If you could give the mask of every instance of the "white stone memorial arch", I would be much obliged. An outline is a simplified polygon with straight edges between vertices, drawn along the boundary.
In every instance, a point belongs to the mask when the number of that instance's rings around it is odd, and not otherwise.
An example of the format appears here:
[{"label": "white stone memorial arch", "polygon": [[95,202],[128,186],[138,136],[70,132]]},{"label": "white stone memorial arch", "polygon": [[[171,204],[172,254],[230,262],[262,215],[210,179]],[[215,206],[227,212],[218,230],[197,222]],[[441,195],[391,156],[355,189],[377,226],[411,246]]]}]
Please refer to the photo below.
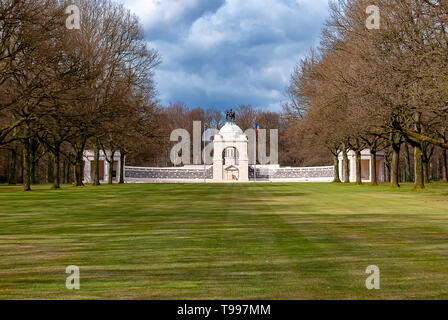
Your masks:
[{"label": "white stone memorial arch", "polygon": [[233,181],[238,182],[249,182],[248,167],[249,163],[248,158],[248,139],[241,129],[232,121],[227,121],[225,124],[214,138],[213,178],[214,182],[229,182]]}]

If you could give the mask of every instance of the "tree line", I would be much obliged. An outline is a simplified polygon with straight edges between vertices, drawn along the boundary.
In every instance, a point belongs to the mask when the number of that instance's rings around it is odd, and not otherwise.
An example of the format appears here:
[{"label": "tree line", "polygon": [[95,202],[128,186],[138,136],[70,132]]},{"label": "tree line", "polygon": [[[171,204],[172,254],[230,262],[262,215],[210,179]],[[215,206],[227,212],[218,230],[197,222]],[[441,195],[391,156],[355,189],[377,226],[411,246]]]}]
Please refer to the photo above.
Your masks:
[{"label": "tree line", "polygon": [[[170,141],[170,132],[180,128],[188,131],[193,137],[193,121],[200,121],[202,125],[201,129],[202,133],[207,129],[220,129],[225,123],[225,112],[219,109],[198,107],[191,108],[182,103],[174,103],[164,106],[157,103],[151,113],[151,119],[143,124],[150,126],[145,128],[145,132],[129,133],[132,128],[115,127],[116,131],[110,131],[114,139],[107,143],[108,136],[103,136],[98,140],[97,135],[100,131],[87,140],[85,148],[98,153],[102,150],[120,151],[122,156],[126,156],[126,165],[152,167],[169,167],[174,165],[170,160],[170,151],[177,141]],[[236,122],[244,131],[251,128],[257,123],[261,129],[267,129],[267,135],[266,152],[270,155],[270,140],[269,129],[278,129],[279,135],[279,164],[291,166],[299,166],[328,164],[328,152],[307,152],[302,147],[301,138],[294,134],[294,122],[283,113],[257,109],[250,105],[241,105],[236,107]],[[0,149],[0,182],[14,184],[23,182],[23,166],[22,147],[18,142],[14,142]],[[54,163],[53,154],[42,144],[38,144],[32,150],[31,179],[32,183],[54,183]],[[65,158],[68,153],[61,153],[61,161],[59,169],[61,173],[60,182],[66,184],[76,182],[72,163]],[[95,184],[99,184],[99,174],[98,161],[93,169]],[[61,147],[71,149],[71,145],[66,142]],[[193,155],[193,144],[189,154]],[[114,159],[108,155],[106,161]],[[99,130],[104,130],[102,126],[98,126]],[[108,177],[113,177],[111,172]],[[120,183],[124,182],[122,177]],[[98,159],[99,154],[94,158]],[[125,161],[121,161],[122,166]]]},{"label": "tree line", "polygon": [[[49,0],[0,0],[0,148],[10,154],[8,166],[9,183],[15,184],[19,175],[25,190],[30,190],[31,184],[35,183],[39,160],[47,157],[48,173],[54,188],[59,188],[61,182],[68,182],[71,167],[74,185],[82,186],[83,152],[87,145],[95,150],[95,167],[97,170],[99,150],[112,150],[112,155],[107,158],[107,162],[113,162],[113,152],[120,149],[124,157],[130,145],[141,137],[152,138],[157,109],[156,92],[153,78],[154,70],[161,61],[159,53],[147,45],[138,18],[122,5],[110,0],[79,0],[71,1]],[[81,11],[80,29],[68,28],[66,8],[75,4]],[[16,171],[20,163],[20,176]],[[99,183],[97,174],[94,182]]]},{"label": "tree line", "polygon": [[[414,181],[416,189],[423,189],[430,179],[440,179],[447,183],[448,114],[448,2],[435,0],[343,0],[330,2],[330,17],[323,28],[320,45],[299,62],[293,71],[287,91],[291,101],[285,105],[285,110],[295,121],[296,132],[301,135],[311,149],[325,148],[334,156],[335,182],[349,182],[349,165],[346,152],[353,150],[356,157],[356,183],[361,184],[361,150],[370,149],[373,166],[376,162],[376,154],[381,150],[385,151],[388,179],[392,187],[398,187],[401,181]],[[378,29],[368,28],[366,23],[370,17],[365,9],[374,4],[379,10]],[[344,158],[344,177],[340,177],[337,158],[341,152]],[[372,184],[377,184],[376,169],[372,166]]]}]

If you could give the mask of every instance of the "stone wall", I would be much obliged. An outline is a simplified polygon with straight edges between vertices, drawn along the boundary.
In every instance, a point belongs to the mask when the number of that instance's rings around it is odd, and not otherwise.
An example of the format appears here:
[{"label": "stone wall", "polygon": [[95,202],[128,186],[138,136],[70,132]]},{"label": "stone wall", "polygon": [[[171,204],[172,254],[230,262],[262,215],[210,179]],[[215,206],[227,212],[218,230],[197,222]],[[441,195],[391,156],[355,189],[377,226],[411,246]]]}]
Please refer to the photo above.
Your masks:
[{"label": "stone wall", "polygon": [[[194,168],[190,167],[174,168],[155,168],[131,167],[125,166],[125,181],[130,183],[147,182],[203,182],[204,178],[204,168],[200,166]],[[334,176],[334,168],[331,166],[327,167],[301,167],[271,168],[257,168],[257,181],[264,181],[281,182],[279,181],[327,182],[332,181]],[[213,166],[207,166],[206,173],[206,180],[213,180]],[[254,182],[254,170],[253,166],[249,166],[249,179]]]},{"label": "stone wall", "polygon": [[[152,180],[204,180],[204,168],[155,168],[133,167],[125,167],[125,181]],[[206,175],[206,179],[213,179],[213,166],[207,166]]]},{"label": "stone wall", "polygon": [[[269,169],[265,168],[261,169],[257,168],[257,180],[261,181],[266,180],[266,181],[285,180],[290,179],[294,180],[313,181],[313,180],[320,181],[331,181],[334,177],[334,166],[327,166],[325,167],[290,167]],[[249,176],[251,180],[254,180],[254,169],[252,165],[249,169]]]}]

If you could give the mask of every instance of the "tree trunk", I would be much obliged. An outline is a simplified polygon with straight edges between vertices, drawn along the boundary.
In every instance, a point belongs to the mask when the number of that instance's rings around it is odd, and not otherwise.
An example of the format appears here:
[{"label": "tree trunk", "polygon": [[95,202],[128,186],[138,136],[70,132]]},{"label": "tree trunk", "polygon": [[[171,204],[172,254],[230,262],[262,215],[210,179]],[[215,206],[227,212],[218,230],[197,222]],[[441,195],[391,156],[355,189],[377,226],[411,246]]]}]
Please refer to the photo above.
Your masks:
[{"label": "tree trunk", "polygon": [[8,184],[11,185],[15,185],[16,183],[16,174],[17,152],[15,148],[15,146],[12,150],[11,148],[11,164],[9,174]]},{"label": "tree trunk", "polygon": [[108,180],[108,184],[113,184],[113,170],[114,160],[115,150],[111,150],[110,153],[110,157],[108,161],[109,165],[109,171]]},{"label": "tree trunk", "polygon": [[414,147],[414,159],[415,179],[415,184],[414,188],[417,189],[424,189],[425,187],[424,181],[423,164],[422,157],[423,159],[423,154],[422,149],[420,145],[416,144]]},{"label": "tree trunk", "polygon": [[23,181],[24,191],[30,191],[31,189],[31,175],[30,154],[30,148],[29,139],[25,139],[22,144],[23,146],[23,166],[22,164],[23,170]]},{"label": "tree trunk", "polygon": [[[414,143],[414,160],[415,182],[414,189],[424,189],[425,187],[424,179],[423,160],[423,147],[421,141],[418,143]],[[414,131],[420,134],[421,130],[421,114],[417,112],[414,115]]]},{"label": "tree trunk", "polygon": [[23,184],[24,179],[23,178],[24,174],[23,167],[23,149],[21,153],[19,159],[20,157],[21,161],[18,161],[19,169],[18,173],[19,173],[18,181],[16,181],[20,184]]},{"label": "tree trunk", "polygon": [[38,172],[39,156],[38,158],[39,142],[37,138],[38,137],[33,136],[31,137],[30,138],[30,156],[31,176],[31,184],[37,184],[38,182]]},{"label": "tree trunk", "polygon": [[361,163],[362,165],[361,158],[361,152],[360,150],[356,150],[355,152],[356,162],[356,183],[357,185],[361,185],[362,183],[362,172]]},{"label": "tree trunk", "polygon": [[398,144],[392,143],[392,148],[393,152],[392,156],[391,173],[391,179],[390,186],[396,188],[400,187],[399,182],[399,162],[400,144]]},{"label": "tree trunk", "polygon": [[99,148],[97,144],[95,142],[94,147],[94,180],[93,184],[97,186],[100,185],[99,165]]},{"label": "tree trunk", "polygon": [[65,180],[68,185],[70,182],[70,169],[71,165],[70,161],[67,161],[66,163]]},{"label": "tree trunk", "polygon": [[376,167],[376,151],[375,151],[371,149],[370,151],[371,159],[370,163],[371,179],[371,184],[372,186],[376,186],[378,185]]},{"label": "tree trunk", "polygon": [[120,177],[119,184],[124,184],[124,175],[125,159],[125,154],[122,152],[120,155]]},{"label": "tree trunk", "polygon": [[346,149],[345,150],[345,146],[343,150],[344,169],[344,183],[350,183],[350,166]]},{"label": "tree trunk", "polygon": [[77,186],[77,171],[76,173],[77,169],[77,165],[75,163],[73,166],[73,173],[72,171],[73,177],[73,186]]},{"label": "tree trunk", "polygon": [[60,144],[56,144],[55,147],[54,154],[53,158],[54,160],[53,171],[54,169],[53,178],[53,189],[60,189]]},{"label": "tree trunk", "polygon": [[83,181],[82,170],[83,172],[83,162],[81,158],[80,162],[78,159],[76,162],[73,167],[74,181],[74,186],[79,187],[84,186]]},{"label": "tree trunk", "polygon": [[430,181],[429,164],[429,159],[424,155],[422,159],[423,172],[424,180],[425,184],[428,184]]},{"label": "tree trunk", "polygon": [[54,179],[54,166],[53,168],[54,162],[54,158],[52,154],[50,153],[48,153],[48,157],[47,172],[47,182],[48,184],[53,183]]},{"label": "tree trunk", "polygon": [[83,181],[83,167],[84,165],[83,160],[84,150],[85,144],[87,139],[83,139],[85,140],[79,141],[74,145],[75,152],[74,175],[74,186],[81,187],[79,186],[84,186]]},{"label": "tree trunk", "polygon": [[37,144],[34,138],[31,138],[30,141],[30,152],[29,150],[30,160],[29,162],[30,168],[31,184],[35,184],[37,183],[36,174],[37,161],[36,158],[37,148]]},{"label": "tree trunk", "polygon": [[385,182],[390,183],[390,161],[387,159],[385,159],[384,164],[385,180]]},{"label": "tree trunk", "polygon": [[408,182],[412,182],[411,171],[411,166],[410,159],[409,148],[407,144],[405,144],[404,152],[405,158],[405,181]]},{"label": "tree trunk", "polygon": [[81,156],[81,158],[77,164],[77,170],[78,174],[77,177],[77,186],[84,186],[83,181],[83,160]]},{"label": "tree trunk", "polygon": [[336,183],[341,183],[341,182],[339,174],[339,161],[337,153],[336,155],[333,155],[334,163],[334,178],[333,182]]},{"label": "tree trunk", "polygon": [[444,183],[448,183],[448,167],[447,150],[443,149],[442,150],[442,180]]},{"label": "tree trunk", "polygon": [[66,170],[67,162],[65,158],[62,163],[62,182],[63,184],[67,184],[66,177]]}]

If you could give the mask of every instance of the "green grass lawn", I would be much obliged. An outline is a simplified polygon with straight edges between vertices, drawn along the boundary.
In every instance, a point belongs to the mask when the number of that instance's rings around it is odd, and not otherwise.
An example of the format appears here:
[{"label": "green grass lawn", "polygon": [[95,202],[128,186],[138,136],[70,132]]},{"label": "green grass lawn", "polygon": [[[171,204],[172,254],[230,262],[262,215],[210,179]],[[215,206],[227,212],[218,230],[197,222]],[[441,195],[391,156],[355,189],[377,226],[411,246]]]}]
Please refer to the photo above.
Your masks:
[{"label": "green grass lawn", "polygon": [[[43,299],[335,299],[448,298],[448,185],[431,184],[427,192],[413,192],[411,184],[399,189],[390,189],[386,186],[379,187],[325,184],[262,184],[193,184],[189,185],[151,184],[74,188],[65,186],[63,190],[48,190],[49,186],[36,186],[33,192],[23,193],[19,187],[0,186],[0,299],[36,298]],[[78,265],[81,271],[81,290],[70,291],[65,288],[65,268],[70,265]],[[369,291],[365,286],[365,268],[375,264],[381,269],[381,289]]]}]

